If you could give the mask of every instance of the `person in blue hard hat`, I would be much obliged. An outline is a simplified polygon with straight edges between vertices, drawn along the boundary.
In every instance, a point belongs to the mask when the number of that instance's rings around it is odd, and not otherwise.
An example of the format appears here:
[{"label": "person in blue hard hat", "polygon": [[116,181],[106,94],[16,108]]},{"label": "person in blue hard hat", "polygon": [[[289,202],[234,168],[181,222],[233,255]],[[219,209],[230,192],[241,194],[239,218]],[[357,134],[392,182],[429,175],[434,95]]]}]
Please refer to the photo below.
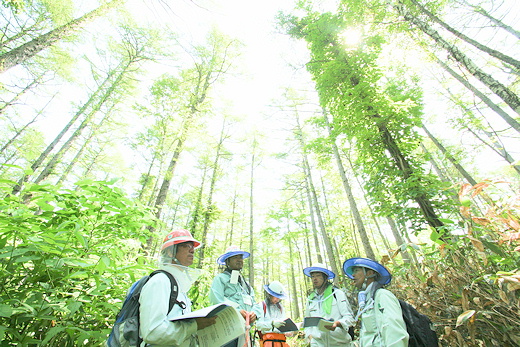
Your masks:
[{"label": "person in blue hard hat", "polygon": [[390,283],[392,277],[389,271],[382,265],[375,261],[370,259],[357,257],[348,259],[343,263],[343,271],[353,282],[355,286],[359,291],[358,296],[358,310],[355,318],[361,320],[361,326],[359,340],[359,347],[403,347],[408,346],[409,336],[407,332],[405,323],[402,316],[402,311],[398,300],[393,293],[383,287]]},{"label": "person in blue hard hat", "polygon": [[305,317],[320,317],[331,322],[321,329],[317,326],[309,326],[304,329],[306,337],[310,340],[310,347],[345,347],[352,346],[352,340],[348,331],[350,326],[353,326],[355,322],[352,310],[344,292],[339,289],[334,287],[331,281],[336,275],[323,264],[318,263],[304,269],[302,273],[311,278],[313,289],[307,300]]},{"label": "person in blue hard hat", "polygon": [[[258,305],[255,305],[255,294],[253,289],[245,279],[241,273],[245,259],[249,257],[250,253],[242,250],[236,246],[231,246],[217,259],[217,263],[223,267],[223,271],[214,278],[210,290],[209,298],[211,304],[225,303],[237,309],[244,318],[249,317],[249,323],[252,325],[260,314]],[[245,337],[240,337],[225,346],[227,347],[240,346],[244,344]]]}]

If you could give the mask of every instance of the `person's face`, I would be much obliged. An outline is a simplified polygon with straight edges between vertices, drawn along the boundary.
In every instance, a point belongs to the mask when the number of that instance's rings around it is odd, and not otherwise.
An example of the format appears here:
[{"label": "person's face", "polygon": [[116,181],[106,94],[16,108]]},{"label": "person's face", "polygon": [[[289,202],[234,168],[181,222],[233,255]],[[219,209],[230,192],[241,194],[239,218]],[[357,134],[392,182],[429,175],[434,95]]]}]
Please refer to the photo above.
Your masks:
[{"label": "person's face", "polygon": [[188,266],[193,265],[192,264],[194,260],[194,243],[192,242],[184,242],[177,245],[177,252],[175,257],[178,261],[180,265],[188,267]]},{"label": "person's face", "polygon": [[[355,267],[354,266],[352,275],[353,277],[353,281],[356,288],[361,289],[362,289],[364,283],[366,278],[371,275],[375,274],[374,270],[364,268],[366,269],[365,270],[364,272],[362,267]],[[368,278],[367,283],[367,285],[373,282],[373,278]]]},{"label": "person's face", "polygon": [[321,288],[326,280],[325,277],[326,276],[324,273],[320,272],[312,272],[311,274],[311,278],[314,290],[315,289]]},{"label": "person's face", "polygon": [[269,295],[269,299],[272,305],[275,305],[279,303],[282,300],[272,295]]},{"label": "person's face", "polygon": [[226,261],[228,267],[232,270],[238,270],[240,271],[243,267],[243,255],[241,254],[239,254],[228,258]]}]

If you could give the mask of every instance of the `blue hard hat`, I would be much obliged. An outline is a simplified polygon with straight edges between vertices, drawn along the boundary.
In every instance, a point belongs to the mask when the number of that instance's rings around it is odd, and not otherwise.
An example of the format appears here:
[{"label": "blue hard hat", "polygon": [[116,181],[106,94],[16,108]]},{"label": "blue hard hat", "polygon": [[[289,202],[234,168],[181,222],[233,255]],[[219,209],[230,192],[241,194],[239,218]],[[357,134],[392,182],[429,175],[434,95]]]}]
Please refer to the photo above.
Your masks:
[{"label": "blue hard hat", "polygon": [[334,278],[335,277],[335,273],[328,269],[324,264],[320,263],[316,263],[311,266],[304,269],[303,272],[306,276],[311,277],[311,273],[314,272],[321,272],[325,274],[329,280]]},{"label": "blue hard hat", "polygon": [[382,285],[386,285],[390,283],[392,277],[390,273],[384,266],[373,260],[366,258],[362,258],[359,257],[355,258],[351,258],[346,260],[343,265],[343,270],[345,274],[351,279],[353,279],[353,267],[362,267],[370,269],[378,273],[380,276],[377,282]]},{"label": "blue hard hat", "polygon": [[225,253],[220,256],[217,260],[218,265],[225,265],[225,261],[229,258],[236,255],[242,255],[244,259],[249,257],[250,253],[239,249],[239,247],[235,246],[231,246],[226,249]]}]

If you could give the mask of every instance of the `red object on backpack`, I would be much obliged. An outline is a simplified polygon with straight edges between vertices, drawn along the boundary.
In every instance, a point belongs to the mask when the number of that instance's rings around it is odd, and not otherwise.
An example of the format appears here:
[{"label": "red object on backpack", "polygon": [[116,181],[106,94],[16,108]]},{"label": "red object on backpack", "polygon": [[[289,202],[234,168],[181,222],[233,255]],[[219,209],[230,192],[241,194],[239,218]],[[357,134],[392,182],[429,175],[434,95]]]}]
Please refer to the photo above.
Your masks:
[{"label": "red object on backpack", "polygon": [[280,333],[267,333],[263,334],[259,331],[258,331],[260,339],[260,347],[291,347],[287,344],[285,335]]}]

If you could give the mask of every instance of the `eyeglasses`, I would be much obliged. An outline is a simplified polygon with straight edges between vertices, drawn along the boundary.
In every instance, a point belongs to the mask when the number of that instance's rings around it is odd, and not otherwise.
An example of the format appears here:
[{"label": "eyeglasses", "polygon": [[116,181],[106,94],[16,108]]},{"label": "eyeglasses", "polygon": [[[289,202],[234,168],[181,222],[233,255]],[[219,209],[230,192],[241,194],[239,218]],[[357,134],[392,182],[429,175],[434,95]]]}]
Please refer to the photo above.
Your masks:
[{"label": "eyeglasses", "polygon": [[188,249],[194,249],[195,247],[193,242],[186,242],[178,244],[178,247]]}]

